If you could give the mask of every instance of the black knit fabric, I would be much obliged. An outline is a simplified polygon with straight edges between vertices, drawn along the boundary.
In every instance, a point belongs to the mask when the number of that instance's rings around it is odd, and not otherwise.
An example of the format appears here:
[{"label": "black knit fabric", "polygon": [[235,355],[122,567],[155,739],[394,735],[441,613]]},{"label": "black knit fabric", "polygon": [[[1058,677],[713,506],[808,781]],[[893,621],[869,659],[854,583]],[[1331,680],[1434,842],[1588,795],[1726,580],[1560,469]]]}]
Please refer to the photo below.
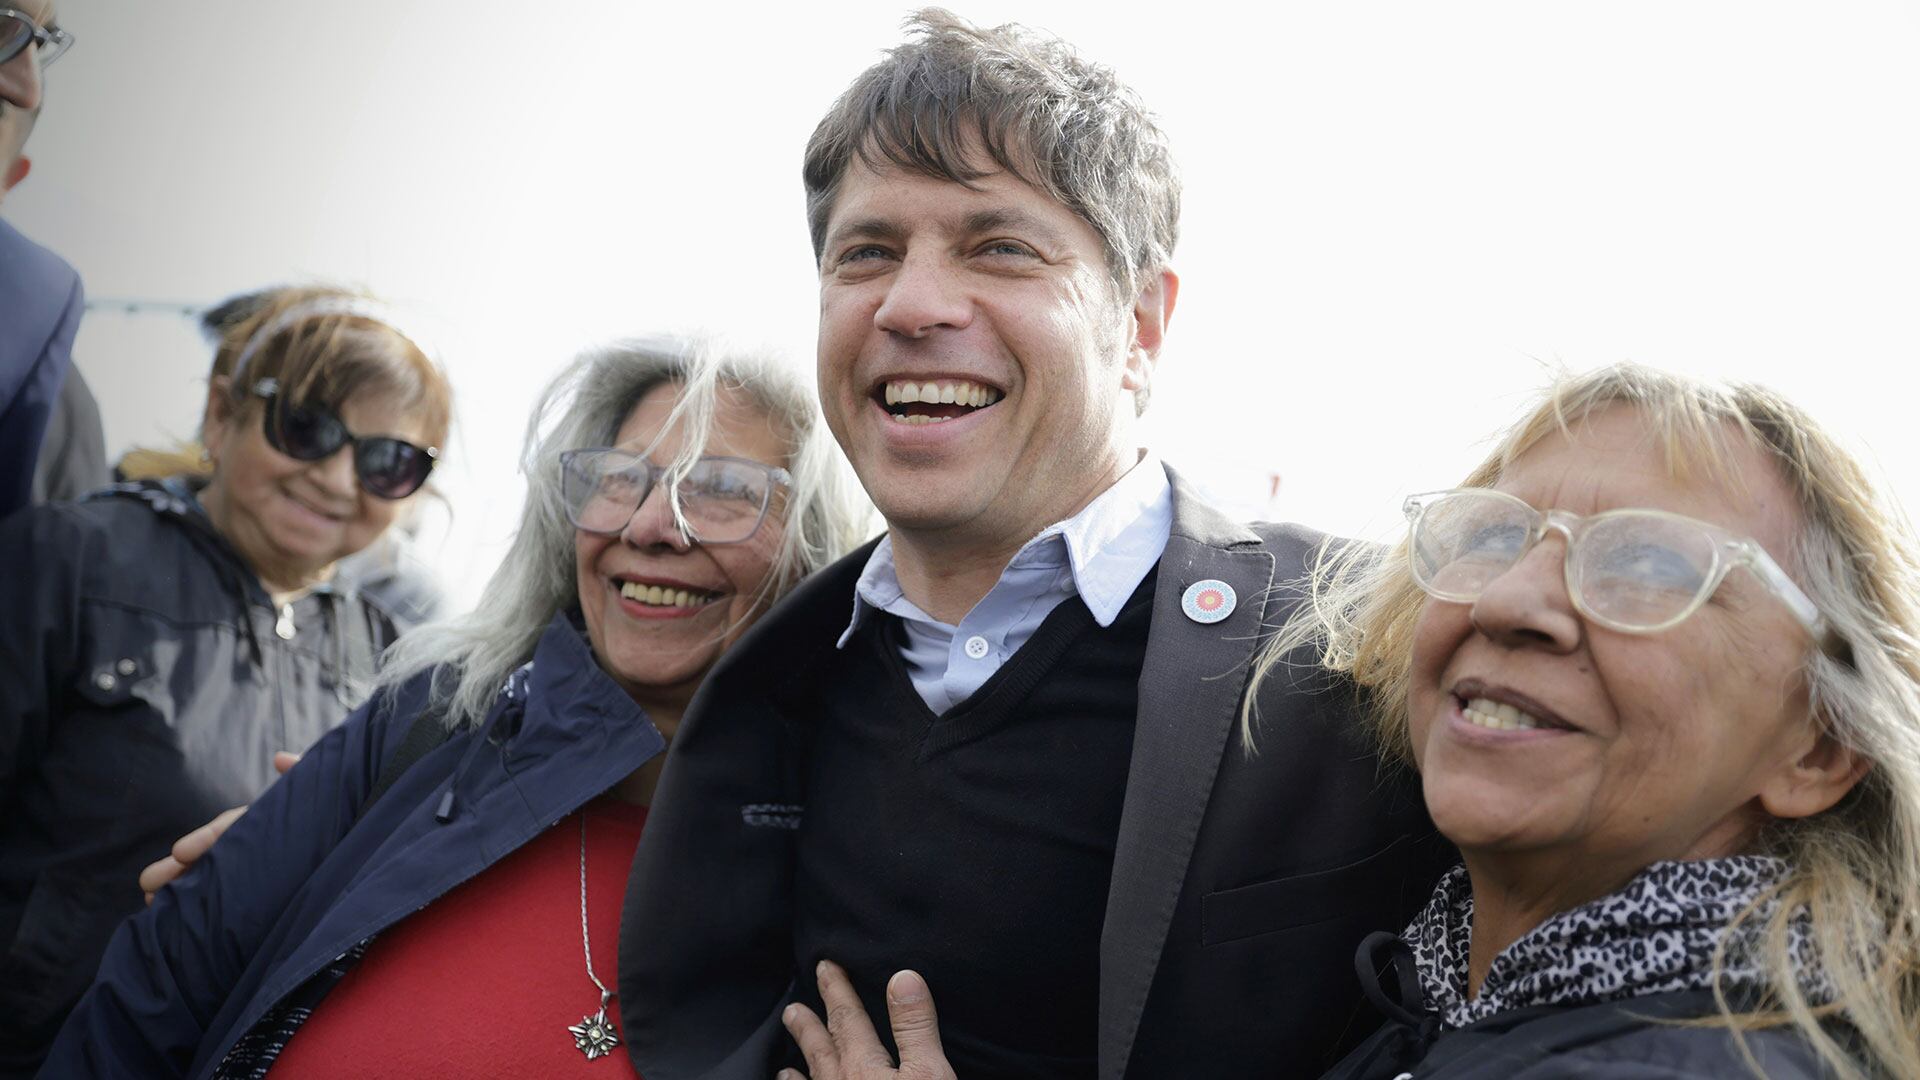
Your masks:
[{"label": "black knit fabric", "polygon": [[[975,1080],[1005,1077],[1090,1077],[1095,1073],[1100,938],[1133,740],[1139,672],[1146,646],[1155,575],[1148,575],[1111,626],[1100,628],[1078,596],[1058,605],[1029,640],[979,691],[944,715],[934,716],[914,689],[899,655],[897,619],[873,617],[834,659],[808,777],[808,804],[798,838],[796,969],[808,973],[822,957],[846,966],[884,1038],[888,1038],[883,987],[893,971],[911,967],[927,977],[939,1013],[944,1046],[959,1076]],[[819,1008],[810,984],[801,1000]]]}]

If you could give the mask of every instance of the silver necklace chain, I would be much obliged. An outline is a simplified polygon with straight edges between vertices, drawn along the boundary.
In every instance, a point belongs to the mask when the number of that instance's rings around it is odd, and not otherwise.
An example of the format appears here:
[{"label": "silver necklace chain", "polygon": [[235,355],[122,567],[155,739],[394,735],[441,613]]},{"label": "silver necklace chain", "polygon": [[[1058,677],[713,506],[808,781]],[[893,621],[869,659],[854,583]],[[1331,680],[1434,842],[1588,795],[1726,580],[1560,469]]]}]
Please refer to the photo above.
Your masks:
[{"label": "silver necklace chain", "polygon": [[607,1017],[607,1006],[618,995],[602,983],[593,970],[587,912],[587,876],[586,856],[587,838],[586,807],[579,809],[580,819],[580,885],[582,940],[587,973],[600,992],[600,1005],[597,1013],[582,1017],[581,1023],[568,1027],[576,1046],[590,1061],[610,1054],[621,1042],[614,1025]]},{"label": "silver necklace chain", "polygon": [[587,837],[585,808],[582,807],[580,821],[580,891],[582,936],[586,970],[591,980],[603,995],[603,1009],[607,1000],[617,997],[617,992],[608,990],[593,971],[588,923],[587,888]]}]

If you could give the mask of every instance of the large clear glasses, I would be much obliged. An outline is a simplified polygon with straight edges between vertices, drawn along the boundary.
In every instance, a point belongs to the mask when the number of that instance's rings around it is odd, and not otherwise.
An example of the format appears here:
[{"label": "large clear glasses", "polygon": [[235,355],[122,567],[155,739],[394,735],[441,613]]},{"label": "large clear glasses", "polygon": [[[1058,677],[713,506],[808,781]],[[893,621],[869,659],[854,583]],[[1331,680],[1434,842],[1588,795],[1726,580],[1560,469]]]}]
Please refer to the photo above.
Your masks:
[{"label": "large clear glasses", "polygon": [[26,13],[0,5],[0,65],[13,60],[31,45],[37,48],[39,65],[43,68],[53,63],[71,47],[75,36],[60,27],[40,27]]},{"label": "large clear glasses", "polygon": [[[767,517],[775,488],[791,488],[791,477],[786,470],[741,458],[710,456],[700,458],[677,482],[676,489],[682,518],[692,539],[707,545],[744,542],[752,537]],[[613,448],[570,450],[561,454],[561,492],[569,520],[578,530],[601,535],[615,535],[623,531],[635,513],[667,479],[670,468],[653,464],[642,456]]]},{"label": "large clear glasses", "polygon": [[1414,580],[1427,593],[1446,602],[1474,603],[1492,582],[1516,565],[1551,530],[1566,537],[1565,582],[1571,601],[1584,616],[1603,626],[1626,633],[1649,634],[1672,628],[1696,612],[1734,568],[1746,567],[1786,605],[1825,652],[1840,659],[1846,648],[1814,604],[1757,542],[1693,518],[1653,509],[1618,509],[1587,517],[1560,510],[1539,511],[1518,497],[1487,489],[1460,489],[1411,496],[1403,506],[1410,523],[1409,555]]}]

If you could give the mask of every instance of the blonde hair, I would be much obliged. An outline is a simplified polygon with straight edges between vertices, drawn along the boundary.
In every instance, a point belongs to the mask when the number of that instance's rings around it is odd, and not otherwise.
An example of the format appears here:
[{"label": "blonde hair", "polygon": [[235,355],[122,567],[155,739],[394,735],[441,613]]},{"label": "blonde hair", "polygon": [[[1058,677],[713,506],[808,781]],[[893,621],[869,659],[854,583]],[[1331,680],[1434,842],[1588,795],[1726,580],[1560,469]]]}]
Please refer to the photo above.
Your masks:
[{"label": "blonde hair", "polygon": [[[1531,447],[1609,408],[1624,405],[1644,414],[1677,478],[1699,469],[1713,482],[1738,484],[1730,449],[1756,447],[1774,463],[1797,499],[1801,527],[1785,564],[1852,650],[1849,664],[1810,648],[1802,672],[1812,711],[1828,735],[1872,764],[1866,776],[1833,808],[1810,818],[1778,821],[1759,839],[1760,848],[1789,862],[1790,876],[1735,922],[1752,933],[1771,997],[1753,1011],[1736,1013],[1716,986],[1720,1023],[1738,1030],[1792,1023],[1838,1076],[1920,1076],[1920,550],[1901,508],[1878,489],[1859,462],[1800,409],[1772,390],[1749,384],[1704,382],[1631,364],[1559,379],[1462,484],[1490,487]],[[1306,651],[1321,667],[1343,674],[1363,693],[1366,722],[1388,758],[1411,763],[1407,718],[1413,630],[1426,596],[1411,579],[1405,540],[1387,553],[1357,545],[1323,549],[1302,586],[1306,594],[1295,615],[1261,648],[1243,711],[1242,738],[1251,750],[1258,720],[1253,694],[1262,681]],[[1837,993],[1831,1004],[1819,1004],[1802,993],[1788,949],[1788,925],[1799,912],[1809,918],[1824,971]],[[1847,1048],[1820,1025],[1829,1016],[1842,1016],[1859,1037]],[[1767,918],[1756,914],[1766,900],[1778,900]]]}]

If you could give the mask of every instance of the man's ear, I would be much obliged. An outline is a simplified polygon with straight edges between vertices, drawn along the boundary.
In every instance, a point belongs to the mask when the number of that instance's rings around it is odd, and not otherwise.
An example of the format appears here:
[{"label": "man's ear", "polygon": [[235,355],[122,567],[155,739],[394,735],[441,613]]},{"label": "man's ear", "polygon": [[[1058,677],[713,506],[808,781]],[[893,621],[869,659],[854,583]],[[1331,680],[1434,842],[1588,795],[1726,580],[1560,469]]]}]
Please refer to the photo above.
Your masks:
[{"label": "man's ear", "polygon": [[1799,755],[1784,762],[1762,786],[1759,796],[1763,809],[1774,818],[1791,819],[1810,817],[1831,808],[1853,789],[1872,767],[1869,761],[1828,734],[1815,730],[1801,747]]},{"label": "man's ear", "polygon": [[11,165],[7,167],[3,176],[0,176],[0,196],[4,196],[27,177],[31,170],[32,164],[31,159],[23,153],[17,156]]},{"label": "man's ear", "polygon": [[1150,386],[1152,373],[1163,344],[1167,326],[1173,315],[1179,290],[1179,277],[1169,268],[1163,268],[1143,283],[1133,303],[1133,335],[1122,386],[1137,395]]}]

